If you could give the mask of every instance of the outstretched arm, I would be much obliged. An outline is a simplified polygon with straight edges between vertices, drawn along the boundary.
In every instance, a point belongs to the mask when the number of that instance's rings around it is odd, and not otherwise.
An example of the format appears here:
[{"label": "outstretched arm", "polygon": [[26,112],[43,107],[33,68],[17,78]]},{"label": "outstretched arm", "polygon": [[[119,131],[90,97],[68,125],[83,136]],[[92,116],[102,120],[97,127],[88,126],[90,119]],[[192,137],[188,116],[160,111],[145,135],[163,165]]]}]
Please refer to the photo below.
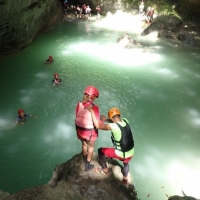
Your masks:
[{"label": "outstretched arm", "polygon": [[87,109],[91,112],[91,114],[93,121],[94,124],[97,129],[106,130],[111,130],[111,128],[109,124],[100,124],[96,117],[96,116],[92,107],[89,106]]},{"label": "outstretched arm", "polygon": [[32,114],[30,114],[30,116],[35,118],[36,120],[37,118],[38,117]]},{"label": "outstretched arm", "polygon": [[97,121],[98,119],[99,124],[103,124],[106,120],[107,122],[107,120],[106,116],[102,115],[100,117],[100,112],[98,106],[94,105],[92,107],[93,111],[95,114]]}]

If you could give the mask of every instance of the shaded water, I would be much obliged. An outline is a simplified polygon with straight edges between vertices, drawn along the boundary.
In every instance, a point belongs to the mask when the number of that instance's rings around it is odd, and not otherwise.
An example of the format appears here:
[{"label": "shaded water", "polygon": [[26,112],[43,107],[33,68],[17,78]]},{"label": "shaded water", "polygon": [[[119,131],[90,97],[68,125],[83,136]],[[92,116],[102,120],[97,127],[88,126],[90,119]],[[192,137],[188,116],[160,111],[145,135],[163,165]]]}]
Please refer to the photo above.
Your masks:
[{"label": "shaded water", "polygon": [[[148,199],[156,200],[167,199],[166,195],[182,195],[182,192],[200,199],[200,161],[199,157],[200,147],[200,95],[199,91],[200,75],[200,56],[199,51],[173,45],[165,41],[139,37],[140,27],[129,25],[122,30],[114,29],[112,23],[107,27],[101,22],[89,21],[81,21],[63,22],[53,29],[38,36],[28,48],[18,53],[0,60],[1,69],[0,90],[1,97],[0,112],[0,189],[13,193],[24,188],[47,183],[51,177],[53,169],[56,165],[65,161],[81,151],[80,141],[76,137],[76,133],[74,128],[75,108],[77,102],[82,99],[83,90],[88,85],[94,85],[100,90],[100,98],[96,100],[96,104],[100,106],[101,113],[105,115],[110,107],[117,107],[121,110],[122,116],[128,118],[133,131],[135,142],[135,154],[130,163],[130,171],[133,177],[133,182],[138,192],[138,197],[143,200]],[[126,32],[146,46],[140,46],[129,49],[117,49],[116,44],[116,39]],[[20,108],[24,109],[26,113],[31,113],[37,115],[38,119],[31,118],[22,126],[15,126],[14,121]],[[96,144],[95,151],[102,145],[111,146],[110,133],[101,130]],[[51,81],[55,72],[59,73],[63,83],[53,88]],[[49,55],[53,55],[55,62],[49,65],[43,62]]]}]

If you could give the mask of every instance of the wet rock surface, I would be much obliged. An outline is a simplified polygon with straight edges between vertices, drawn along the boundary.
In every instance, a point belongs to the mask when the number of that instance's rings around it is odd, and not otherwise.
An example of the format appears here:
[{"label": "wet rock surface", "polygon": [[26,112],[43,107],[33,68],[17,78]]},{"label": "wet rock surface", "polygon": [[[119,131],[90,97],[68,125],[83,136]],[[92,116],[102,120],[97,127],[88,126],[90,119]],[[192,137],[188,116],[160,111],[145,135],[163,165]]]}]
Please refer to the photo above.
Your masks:
[{"label": "wet rock surface", "polygon": [[[69,199],[72,200],[94,200],[92,199],[99,200],[108,200],[106,199],[113,200],[119,199],[124,200],[137,200],[137,194],[134,187],[132,183],[131,175],[129,174],[127,186],[122,183],[122,179],[121,166],[117,161],[111,160],[108,165],[109,169],[109,175],[104,175],[96,173],[94,169],[92,169],[86,172],[84,170],[84,165],[81,154],[77,154],[71,159],[66,162],[56,166],[51,179],[46,185],[42,185],[31,188],[28,188],[11,195],[7,193],[1,192],[0,195],[0,199],[3,200],[61,200]],[[97,155],[94,154],[92,163],[96,167],[100,167],[97,159]]]},{"label": "wet rock surface", "polygon": [[190,21],[181,21],[178,17],[174,16],[169,16],[161,15],[163,16],[159,16],[153,20],[152,24],[145,29],[142,33],[143,34],[140,35],[145,36],[153,32],[157,32],[158,37],[176,41],[178,43],[179,41],[179,45],[181,45],[197,49],[199,49],[200,45],[200,24],[195,23]]},{"label": "wet rock surface", "polygon": [[[54,170],[52,177],[47,184],[41,185],[35,187],[29,188],[24,189],[16,193],[12,194],[7,193],[0,190],[0,200],[114,200],[118,199],[123,200],[139,200],[137,196],[137,192],[133,184],[132,185],[133,180],[131,175],[129,172],[128,179],[128,184],[123,184],[122,181],[123,176],[121,172],[123,167],[118,161],[109,159],[107,160],[109,171],[109,175],[104,175],[97,173],[92,169],[86,172],[84,170],[84,164],[81,154],[77,154],[69,160],[64,163],[57,165]],[[170,200],[198,200],[194,198],[187,196],[184,193],[183,197],[175,195],[176,196],[166,197]],[[98,162],[98,158],[95,152],[91,163],[96,167],[100,167]]]},{"label": "wet rock surface", "polygon": [[171,197],[167,200],[196,200],[198,199],[188,196],[181,197],[176,195]]}]

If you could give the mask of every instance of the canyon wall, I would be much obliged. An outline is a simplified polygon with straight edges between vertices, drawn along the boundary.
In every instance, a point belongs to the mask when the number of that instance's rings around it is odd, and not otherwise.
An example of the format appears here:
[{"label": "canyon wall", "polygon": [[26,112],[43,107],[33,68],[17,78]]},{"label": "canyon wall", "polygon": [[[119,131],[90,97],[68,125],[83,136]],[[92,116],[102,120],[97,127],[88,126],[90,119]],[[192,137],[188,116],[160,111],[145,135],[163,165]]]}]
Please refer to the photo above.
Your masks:
[{"label": "canyon wall", "polygon": [[57,0],[19,0],[15,1],[11,0],[0,0],[0,17],[1,15],[0,22],[0,56],[16,52],[21,49],[24,48],[30,44],[38,32],[39,32],[43,29],[48,27],[54,24],[58,19],[59,21],[62,17],[61,1]]}]

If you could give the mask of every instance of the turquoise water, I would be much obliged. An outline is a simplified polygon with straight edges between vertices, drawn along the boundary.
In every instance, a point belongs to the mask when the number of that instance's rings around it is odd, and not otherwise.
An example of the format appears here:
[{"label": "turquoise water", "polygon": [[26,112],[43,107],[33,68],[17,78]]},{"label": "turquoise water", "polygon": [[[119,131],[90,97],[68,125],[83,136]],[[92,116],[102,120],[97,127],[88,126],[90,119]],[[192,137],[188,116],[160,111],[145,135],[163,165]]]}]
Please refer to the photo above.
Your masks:
[{"label": "turquoise water", "polygon": [[[200,198],[200,161],[199,157],[200,147],[200,94],[199,90],[200,78],[200,56],[199,51],[180,46],[176,46],[166,41],[149,37],[139,37],[142,27],[131,20],[127,26],[122,21],[117,21],[117,27],[111,19],[106,18],[100,22],[79,20],[72,22],[63,21],[51,30],[45,32],[38,36],[28,48],[16,54],[0,59],[1,70],[0,89],[1,98],[0,111],[0,189],[13,193],[24,188],[46,183],[50,180],[54,167],[70,158],[81,151],[81,144],[77,139],[74,127],[75,109],[76,103],[81,100],[83,91],[87,85],[94,85],[100,90],[100,97],[96,101],[102,114],[106,114],[109,108],[117,107],[121,110],[122,116],[128,118],[133,131],[135,142],[135,154],[130,163],[130,171],[133,177],[133,181],[140,199],[156,200],[167,199],[166,195],[182,195],[182,190],[187,195]],[[116,40],[126,32],[130,33],[131,37],[139,41],[143,46],[138,45],[129,49],[121,49],[117,47]],[[20,108],[24,109],[28,113],[38,115],[37,119],[31,118],[22,126],[15,126],[14,121]],[[101,130],[96,144],[95,151],[102,145],[111,146],[110,134]],[[51,82],[54,73],[58,73],[63,82],[59,86],[52,87]],[[55,62],[49,65],[44,63],[50,54],[54,57]]]}]

